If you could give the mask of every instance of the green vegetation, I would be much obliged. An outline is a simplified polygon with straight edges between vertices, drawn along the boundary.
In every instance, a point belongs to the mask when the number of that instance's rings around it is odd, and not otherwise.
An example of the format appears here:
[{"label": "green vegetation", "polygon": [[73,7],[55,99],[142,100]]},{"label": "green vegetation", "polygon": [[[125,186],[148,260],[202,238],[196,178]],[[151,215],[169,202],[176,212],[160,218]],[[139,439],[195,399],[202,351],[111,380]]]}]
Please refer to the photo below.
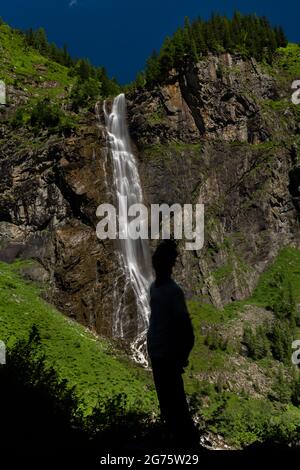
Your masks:
[{"label": "green vegetation", "polygon": [[153,125],[160,124],[164,117],[164,113],[162,109],[158,109],[158,110],[152,112],[147,118],[149,124]]},{"label": "green vegetation", "polygon": [[220,349],[221,350],[226,351],[227,347],[227,340],[223,338],[221,334],[219,332],[217,327],[213,326],[209,330],[205,338],[204,343],[204,344],[208,346],[208,348],[212,350],[216,350]]},{"label": "green vegetation", "polygon": [[223,392],[219,394],[215,391],[210,393],[210,398],[213,402],[210,406],[202,408],[202,416],[206,424],[210,430],[217,433],[221,433],[230,444],[239,448],[257,442],[262,442],[269,441],[273,443],[282,443],[297,444],[300,433],[300,409],[290,405],[274,404],[269,401],[237,396],[228,392]]},{"label": "green vegetation", "polygon": [[268,325],[261,325],[254,331],[248,324],[244,329],[243,343],[247,348],[248,356],[255,360],[263,358],[267,356],[270,352],[270,347],[267,335],[269,331]]},{"label": "green vegetation", "polygon": [[[290,87],[294,80],[300,79],[300,44],[289,43],[284,47],[280,47],[276,51],[272,65],[264,63],[262,66],[269,75],[274,77],[278,83],[285,89],[290,88],[290,97],[293,91]],[[299,111],[299,106],[291,104],[291,99],[280,99],[276,100],[266,100],[261,103],[276,111],[281,111],[288,109],[294,113],[295,117],[299,116],[298,109]]]},{"label": "green vegetation", "polygon": [[249,356],[254,359],[258,359],[266,356],[271,352],[275,359],[282,362],[289,363],[292,354],[291,345],[293,338],[296,333],[296,324],[299,323],[299,316],[294,295],[294,287],[295,271],[291,272],[288,266],[286,271],[278,271],[280,263],[284,260],[290,260],[294,263],[294,259],[299,257],[299,252],[291,248],[287,248],[282,250],[275,264],[265,274],[253,294],[252,301],[258,297],[261,305],[261,296],[265,296],[265,308],[273,311],[276,320],[270,325],[261,326],[254,332],[250,327],[246,327],[244,333],[244,343],[247,347]]},{"label": "green vegetation", "polygon": [[[13,366],[19,367],[17,361],[26,359],[28,368],[22,366],[26,379],[34,389],[40,390],[48,384],[47,389],[57,406],[65,409],[69,419],[81,429],[93,434],[95,427],[103,432],[120,423],[125,418],[136,429],[148,427],[146,416],[157,407],[154,388],[150,374],[133,364],[107,340],[97,338],[83,327],[60,314],[52,307],[39,298],[39,288],[21,279],[18,273],[24,262],[18,262],[13,265],[0,264],[0,338],[6,342]],[[199,300],[189,301],[189,308],[195,330],[196,342],[185,377],[186,387],[194,410],[202,419],[201,427],[223,435],[229,444],[239,447],[267,440],[294,443],[299,437],[299,375],[296,370],[291,371],[285,356],[277,358],[272,349],[273,344],[281,351],[283,342],[289,335],[280,336],[281,327],[273,329],[264,325],[255,331],[255,343],[252,358],[257,361],[266,360],[281,364],[281,368],[275,368],[271,375],[273,385],[268,397],[256,400],[241,390],[239,394],[227,390],[223,379],[219,378],[210,383],[203,381],[201,374],[231,373],[230,359],[233,353],[221,330],[228,321],[232,321],[245,304],[273,305],[273,301],[283,290],[282,302],[275,314],[278,322],[284,322],[288,325],[292,318],[289,305],[294,309],[295,299],[291,297],[291,290],[299,285],[298,259],[300,255],[298,250],[289,247],[282,250],[273,264],[262,276],[253,296],[245,301],[232,303],[233,308],[218,309]],[[275,275],[285,265],[285,276]],[[253,331],[246,328],[244,337],[250,337]],[[269,336],[273,330],[274,339]],[[26,353],[18,354],[25,349]],[[265,344],[263,338],[269,341]]]},{"label": "green vegetation", "polygon": [[75,386],[71,387],[67,379],[62,379],[55,366],[50,365],[46,357],[38,328],[34,324],[27,338],[17,340],[8,350],[6,364],[0,366],[1,398],[0,408],[2,429],[0,430],[1,444],[3,448],[17,442],[24,448],[31,447],[33,441],[37,449],[46,448],[57,449],[63,442],[64,448],[69,447],[92,448],[94,444],[99,449],[119,447],[128,440],[134,441],[137,434],[141,437],[154,427],[149,414],[141,408],[138,409],[128,403],[128,398],[125,393],[119,393],[106,398],[100,398],[88,415],[86,411],[86,404],[83,399],[79,397]]},{"label": "green vegetation", "polygon": [[22,127],[30,127],[36,135],[42,130],[46,129],[51,133],[67,135],[77,127],[77,117],[71,115],[63,111],[56,102],[51,102],[49,98],[45,98],[36,101],[32,101],[26,105],[18,107],[15,113],[9,121],[13,129],[16,129]]},{"label": "green vegetation", "polygon": [[128,405],[150,410],[156,407],[154,388],[149,387],[151,380],[150,376],[142,369],[131,363],[126,357],[122,357],[107,340],[95,338],[91,332],[86,331],[84,327],[60,314],[39,297],[39,289],[35,286],[26,282],[19,277],[18,270],[23,264],[7,265],[0,262],[0,337],[7,345],[10,350],[18,340],[28,338],[33,325],[38,328],[42,348],[46,363],[54,368],[60,379],[67,380],[69,387],[75,386],[79,397],[85,404],[86,410],[90,410],[99,399],[103,400],[124,392],[128,397]]},{"label": "green vegetation", "polygon": [[49,44],[46,33],[43,27],[35,31],[31,28],[25,32],[19,31],[19,32],[23,37],[27,45],[37,50],[43,55],[49,56],[53,60],[58,63],[65,66],[75,65],[77,61],[73,61],[68,52],[66,44],[62,49],[58,48],[55,44]]},{"label": "green vegetation", "polygon": [[[263,273],[253,294],[249,299],[230,303],[221,310],[198,299],[188,302],[194,327],[196,341],[185,376],[186,388],[196,403],[205,428],[223,435],[228,442],[237,447],[268,439],[292,442],[299,440],[300,376],[290,364],[292,339],[298,336],[300,322],[298,308],[300,301],[300,251],[289,247],[281,251],[273,264]],[[40,291],[38,287],[23,280],[18,273],[21,263],[13,265],[0,264],[0,339],[7,343],[9,368],[0,368],[0,374],[10,371],[17,376],[19,372],[26,386],[48,392],[55,406],[66,411],[69,420],[77,419],[92,433],[95,428],[105,429],[115,421],[115,429],[130,412],[140,413],[141,419],[158,408],[151,375],[135,365],[109,341],[95,336],[80,325],[63,316],[39,297]],[[60,49],[48,43],[44,30],[21,32],[13,30],[0,21],[1,67],[1,78],[21,92],[21,102],[9,122],[11,129],[28,128],[35,133],[41,132],[68,134],[78,125],[81,111],[91,111],[96,100],[119,92],[120,88],[116,81],[109,79],[103,67],[95,68],[86,59],[72,60],[66,48]],[[299,74],[299,45],[289,45],[284,48],[286,40],[281,28],[271,28],[266,19],[251,15],[243,16],[236,12],[232,20],[215,15],[207,23],[199,19],[191,24],[187,21],[171,38],[166,39],[160,52],[152,55],[147,64],[146,71],[138,76],[135,86],[155,85],[164,79],[172,68],[181,69],[196,62],[210,51],[217,53],[227,51],[240,54],[244,58],[253,56],[267,67],[273,60],[280,71],[285,70],[287,74]],[[232,358],[240,360],[239,371],[254,363],[265,370],[273,384],[264,399],[255,399],[244,389],[232,392],[227,382],[231,380]],[[170,161],[177,154],[189,158],[199,158],[202,144],[187,144],[174,141],[164,145],[153,145],[144,149],[144,157],[157,162]],[[223,331],[233,325],[246,305],[256,305],[272,312],[273,320],[257,326],[242,324],[241,337],[234,346]],[[225,239],[218,249],[226,250],[229,261],[210,274],[217,287],[231,280],[233,271],[247,273],[249,267],[235,255],[229,239]],[[287,106],[294,107],[287,100],[269,100],[264,102],[265,107],[281,113]],[[158,125],[164,120],[164,110],[158,109],[148,116],[149,124]],[[252,146],[265,154],[276,146],[276,142],[266,142]],[[227,145],[248,145],[234,142]]]},{"label": "green vegetation", "polygon": [[212,272],[212,274],[214,278],[217,285],[219,285],[223,284],[226,279],[232,274],[233,270],[233,266],[229,264],[225,264],[227,265],[224,265]]},{"label": "green vegetation", "polygon": [[1,22],[0,27],[0,54],[1,62],[0,79],[4,80],[7,85],[12,85],[20,95],[21,100],[17,107],[14,115],[7,122],[15,129],[21,127],[32,128],[35,134],[46,129],[51,133],[68,134],[77,127],[78,117],[75,113],[93,109],[97,100],[119,93],[120,88],[115,79],[109,79],[103,67],[94,67],[85,59],[73,60],[69,55],[66,48],[60,49],[48,42],[45,31],[41,29],[35,32],[31,30],[26,33],[16,30]]},{"label": "green vegetation", "polygon": [[[300,45],[290,43],[285,47],[280,47],[276,52],[272,66],[268,64],[262,64],[262,67],[268,75],[272,76],[276,80],[277,86],[281,87],[285,94],[286,98],[279,97],[278,99],[268,100],[261,100],[260,104],[262,108],[270,118],[280,122],[282,128],[284,128],[292,123],[296,125],[300,122],[300,106],[292,102],[292,94],[297,93],[296,89],[292,89],[292,84],[300,78]],[[295,138],[297,142],[297,137],[295,134],[289,137],[283,134],[278,133],[277,136],[278,141],[284,141],[287,147],[294,144]]]},{"label": "green vegetation", "polygon": [[[295,303],[300,303],[300,251],[292,247],[286,247],[280,251],[275,261],[260,277],[259,282],[249,301],[259,306],[267,308],[271,308],[277,300],[278,295],[282,298],[283,295],[283,301],[290,302],[290,289],[292,289]],[[281,283],[280,291],[278,293],[278,283]]]},{"label": "green vegetation", "polygon": [[54,44],[49,44],[45,30],[40,27],[36,32],[31,29],[25,32],[13,29],[2,22],[0,25],[0,42],[3,49],[4,61],[4,70],[0,69],[8,83],[16,73],[17,76],[28,76],[45,81],[53,79],[57,80],[64,85],[68,85],[75,81],[69,79],[74,77],[83,82],[93,77],[98,83],[98,87],[101,88],[103,96],[113,95],[120,88],[115,79],[110,80],[107,75],[104,67],[95,67],[86,59],[72,59],[69,54],[65,45],[61,50]]},{"label": "green vegetation", "polygon": [[[300,109],[299,105],[292,103],[291,98],[293,90],[291,88],[291,94],[289,98],[282,99],[278,100],[265,100],[261,102],[262,108],[267,111],[271,110],[274,114],[276,119],[280,119],[282,123],[286,121],[283,120],[292,120],[295,122],[300,122]],[[284,79],[284,86],[289,81],[292,85],[293,77]],[[279,80],[281,80],[283,76],[280,76]],[[294,135],[293,138],[294,141]]]},{"label": "green vegetation", "polygon": [[270,108],[275,111],[279,111],[281,112],[286,110],[290,103],[285,99],[281,100],[264,100],[263,102],[263,106],[267,108]]},{"label": "green vegetation", "polygon": [[208,52],[219,53],[225,52],[236,53],[245,58],[253,57],[257,60],[271,63],[277,48],[286,46],[287,42],[283,30],[279,27],[271,27],[267,18],[254,15],[243,15],[236,11],[231,20],[223,16],[215,14],[207,21],[198,19],[190,23],[189,18],[185,19],[184,26],[178,29],[171,38],[166,38],[159,53],[155,50],[147,62],[145,71],[139,74],[133,86],[142,86],[147,85],[152,86],[164,80],[173,68],[178,71],[188,65],[198,62],[201,56],[205,56]]},{"label": "green vegetation", "polygon": [[73,111],[78,112],[82,108],[91,102],[95,102],[100,95],[99,82],[93,78],[89,78],[84,81],[77,81],[75,85],[72,89],[71,96],[70,94],[71,102],[71,107]]},{"label": "green vegetation", "polygon": [[[189,309],[193,323],[196,337],[196,343],[190,358],[190,364],[186,379],[186,385],[189,392],[195,394],[195,401],[198,406],[198,413],[202,418],[202,427],[224,436],[227,442],[235,447],[242,447],[255,442],[296,443],[300,436],[299,416],[300,388],[300,373],[291,363],[291,342],[300,335],[297,326],[299,322],[297,306],[300,299],[300,251],[291,247],[285,247],[279,253],[273,264],[261,276],[251,298],[230,303],[222,309],[218,309],[198,299],[189,301]],[[272,386],[265,398],[254,398],[240,386],[238,394],[228,390],[227,381],[232,382],[232,357],[238,357],[242,345],[247,346],[247,356],[236,370],[239,373],[247,373],[247,364],[254,360],[263,369],[272,382]],[[274,319],[255,326],[244,322],[244,333],[239,344],[232,345],[230,337],[224,335],[224,331],[230,331],[233,319],[238,319],[238,315],[248,305],[262,307],[273,312]],[[208,382],[202,378],[211,374],[214,379]]]},{"label": "green vegetation", "polygon": [[291,43],[286,45],[286,47],[280,47],[277,52],[276,59],[274,65],[278,67],[282,70],[284,70],[299,79],[300,75],[300,45]]},{"label": "green vegetation", "polygon": [[70,85],[72,81],[68,75],[68,69],[60,64],[54,62],[43,56],[36,50],[27,46],[22,35],[5,24],[0,25],[1,63],[1,79],[4,79],[7,84],[12,84],[17,85],[25,80],[29,80],[38,84],[54,81],[56,86],[54,88],[57,94],[61,93],[66,86]]},{"label": "green vegetation", "polygon": [[173,159],[174,155],[179,155],[184,152],[189,152],[196,156],[200,155],[202,145],[198,143],[196,144],[189,144],[181,142],[171,141],[165,144],[157,144],[149,146],[143,148],[143,153],[146,158],[154,160],[159,160],[163,159],[164,161],[169,159]]},{"label": "green vegetation", "polygon": [[245,326],[244,333],[243,342],[247,348],[248,352],[248,356],[255,360],[263,358],[272,354],[274,359],[286,364],[289,365],[291,360],[292,350],[291,346],[295,333],[295,329],[291,327],[290,322],[277,319],[270,325],[267,324],[259,327],[255,331],[249,326]]}]

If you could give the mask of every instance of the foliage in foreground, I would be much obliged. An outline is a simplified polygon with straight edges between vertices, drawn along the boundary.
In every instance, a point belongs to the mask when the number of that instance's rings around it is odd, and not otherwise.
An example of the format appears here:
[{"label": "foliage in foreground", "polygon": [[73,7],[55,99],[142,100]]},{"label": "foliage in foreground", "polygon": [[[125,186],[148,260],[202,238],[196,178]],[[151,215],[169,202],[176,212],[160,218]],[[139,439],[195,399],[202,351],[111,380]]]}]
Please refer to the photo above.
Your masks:
[{"label": "foliage in foreground", "polygon": [[100,399],[87,416],[85,412],[85,405],[76,392],[76,387],[70,385],[66,379],[61,379],[53,366],[49,366],[44,353],[38,328],[34,324],[28,338],[18,340],[7,352],[7,364],[0,367],[1,399],[0,403],[1,415],[1,446],[17,445],[23,447],[30,445],[36,449],[42,447],[68,447],[101,445],[101,450],[115,448],[122,448],[128,441],[134,441],[136,435],[141,436],[148,432],[151,425],[151,416],[141,409],[135,409],[130,406],[125,393],[120,393],[105,399]]},{"label": "foliage in foreground", "polygon": [[[62,422],[70,424],[80,442],[90,435],[92,440],[109,436],[114,423],[135,440],[135,434],[148,433],[160,434],[160,430],[149,422],[152,410],[157,410],[152,381],[148,375],[128,361],[119,362],[114,351],[103,341],[92,337],[82,326],[68,320],[40,299],[38,289],[30,283],[26,283],[16,273],[25,264],[19,261],[14,265],[0,264],[0,337],[9,343],[9,349],[14,348],[14,344],[27,344],[29,335],[35,353],[32,357],[38,369],[40,358],[44,356],[44,364],[47,371],[52,365],[59,378],[53,382],[54,371],[40,374],[45,384],[45,395],[50,390],[55,398],[52,402],[62,399],[64,410],[69,410]],[[214,385],[200,381],[197,375],[203,371],[214,372],[224,368],[231,354],[226,344],[215,335],[217,330],[213,330],[210,336],[201,335],[201,322],[213,324],[215,328],[236,317],[236,308],[242,309],[244,304],[251,303],[272,309],[275,299],[280,299],[275,308],[278,322],[291,320],[290,307],[299,302],[299,251],[288,247],[282,250],[273,264],[262,276],[256,289],[251,298],[220,310],[210,305],[201,305],[191,311],[197,339],[185,380],[194,413],[199,416],[202,428],[224,436],[227,442],[236,447],[244,447],[256,442],[289,443],[296,445],[299,440],[299,408],[300,398],[299,373],[291,378],[287,364],[269,356],[265,359],[254,359],[258,361],[271,361],[282,366],[273,378],[273,388],[265,399],[250,398],[246,392],[235,393],[227,390],[217,380]],[[61,391],[58,397],[56,384],[64,382],[68,392]],[[38,327],[39,336],[32,335],[31,327],[34,322]],[[123,419],[132,423],[131,431],[121,424]],[[280,283],[277,273],[285,271],[285,278]],[[69,427],[65,424],[61,426],[69,436]],[[31,379],[31,387],[42,387]],[[294,293],[291,298],[289,284]]]},{"label": "foliage in foreground", "polygon": [[[3,446],[16,445],[23,447],[43,448],[78,447],[108,451],[132,448],[133,443],[139,448],[163,445],[162,438],[163,426],[158,422],[154,422],[151,415],[141,409],[135,409],[130,406],[125,393],[120,393],[105,399],[100,399],[87,416],[84,411],[84,405],[78,396],[74,386],[70,387],[68,381],[60,378],[55,369],[47,363],[38,329],[34,324],[28,338],[19,340],[8,350],[7,364],[0,367],[1,397],[0,405],[3,435],[1,441]],[[240,397],[228,392],[219,392],[210,384],[202,383],[200,391],[191,397],[191,407],[201,418],[201,426],[225,437],[226,441],[237,448],[246,446],[252,443],[271,441],[273,445],[280,444],[297,445],[300,437],[300,409],[289,405]]]},{"label": "foliage in foreground", "polygon": [[18,271],[28,266],[28,262],[20,262],[10,265],[0,262],[0,338],[11,348],[16,341],[28,338],[33,324],[38,327],[44,354],[48,365],[53,366],[62,380],[66,380],[71,388],[75,385],[79,398],[84,401],[87,414],[96,405],[99,398],[104,401],[108,398],[124,392],[127,396],[130,406],[142,406],[145,411],[157,410],[157,404],[154,388],[150,374],[134,364],[123,354],[115,349],[114,345],[104,338],[96,338],[92,333],[76,322],[72,321],[60,313],[53,307],[41,299],[39,288],[31,282],[24,281]]}]

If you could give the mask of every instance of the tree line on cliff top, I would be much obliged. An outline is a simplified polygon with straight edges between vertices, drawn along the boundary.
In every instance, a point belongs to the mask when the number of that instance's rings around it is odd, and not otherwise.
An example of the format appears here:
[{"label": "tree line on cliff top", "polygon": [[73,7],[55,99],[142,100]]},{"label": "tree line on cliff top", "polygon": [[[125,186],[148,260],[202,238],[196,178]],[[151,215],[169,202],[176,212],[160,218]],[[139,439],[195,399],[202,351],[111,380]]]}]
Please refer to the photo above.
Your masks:
[{"label": "tree line on cliff top", "polygon": [[62,48],[57,47],[55,43],[49,43],[44,27],[37,30],[30,29],[24,32],[19,33],[23,35],[27,45],[39,51],[43,55],[48,57],[52,60],[70,69],[69,75],[76,77],[79,84],[85,83],[85,88],[88,81],[98,92],[99,87],[97,84],[101,83],[101,93],[103,97],[117,94],[120,90],[120,87],[115,78],[109,78],[104,66],[96,67],[91,64],[89,60],[85,58],[72,58],[66,45]]},{"label": "tree line on cliff top", "polygon": [[[273,27],[266,17],[259,17],[254,14],[243,15],[237,10],[231,19],[214,13],[209,20],[197,19],[192,22],[186,17],[183,26],[178,28],[172,37],[166,37],[159,52],[154,51],[147,61],[144,71],[140,72],[132,83],[124,87],[125,91],[129,88],[145,86],[151,87],[164,81],[172,69],[179,71],[198,62],[201,58],[209,53],[219,54],[226,52],[237,54],[244,59],[252,57],[261,62],[272,63],[276,48],[287,46],[287,39],[283,30],[280,26]],[[24,36],[27,45],[34,48],[44,55],[66,67],[70,68],[70,74],[77,77],[81,83],[91,79],[101,83],[101,93],[103,97],[114,95],[122,90],[115,78],[109,78],[104,67],[96,67],[91,64],[88,59],[77,59],[71,57],[66,46],[59,48],[54,43],[49,43],[44,29],[40,28],[36,31],[30,29],[24,32],[18,32]]]},{"label": "tree line on cliff top", "polygon": [[210,53],[218,54],[226,52],[237,54],[244,59],[252,57],[261,62],[272,63],[274,53],[278,47],[284,47],[288,44],[285,34],[280,26],[272,27],[266,17],[259,17],[253,14],[244,15],[236,11],[231,19],[214,13],[209,20],[205,21],[199,18],[192,22],[186,17],[183,27],[178,28],[173,36],[166,38],[159,52],[154,51],[147,61],[145,70],[138,74],[135,85],[140,86],[146,84],[152,86],[164,80],[172,69],[179,71],[188,65],[192,65],[198,62],[200,58]]}]

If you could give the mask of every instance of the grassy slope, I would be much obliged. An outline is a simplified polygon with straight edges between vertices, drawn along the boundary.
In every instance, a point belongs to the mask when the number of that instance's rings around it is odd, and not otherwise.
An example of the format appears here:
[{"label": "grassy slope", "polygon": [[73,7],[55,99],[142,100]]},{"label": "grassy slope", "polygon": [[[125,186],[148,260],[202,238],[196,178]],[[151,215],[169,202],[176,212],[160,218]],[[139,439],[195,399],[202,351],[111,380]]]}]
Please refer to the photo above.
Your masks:
[{"label": "grassy slope", "polygon": [[[54,96],[59,95],[64,92],[65,88],[69,86],[74,82],[74,78],[69,77],[67,68],[43,56],[36,50],[26,45],[21,35],[7,25],[1,25],[0,28],[0,79],[4,79],[7,84],[21,85],[25,85],[27,91],[36,93],[40,96],[48,95],[49,93]],[[48,86],[51,81],[56,83],[55,87]]]},{"label": "grassy slope", "polygon": [[300,45],[291,43],[285,48],[278,48],[278,55],[275,64],[280,70],[281,72],[284,71],[293,79],[298,77],[300,79]]},{"label": "grassy slope", "polygon": [[197,341],[191,357],[191,362],[194,366],[194,370],[212,370],[218,367],[223,367],[226,360],[226,356],[227,352],[219,351],[210,351],[204,344],[204,337],[200,331],[202,322],[208,323],[216,325],[225,323],[231,320],[247,305],[255,305],[259,307],[267,308],[272,300],[276,291],[276,287],[273,282],[274,274],[279,273],[284,273],[286,282],[290,282],[296,303],[300,305],[300,251],[291,247],[286,247],[281,250],[273,264],[261,275],[257,286],[250,298],[240,301],[233,302],[225,306],[223,310],[218,309],[209,304],[202,303],[198,300],[190,301],[189,307],[195,330],[197,337]]},{"label": "grassy slope", "polygon": [[300,251],[291,247],[286,247],[280,251],[275,261],[260,277],[259,282],[251,297],[241,301],[236,301],[225,306],[223,310],[218,309],[209,304],[203,303],[196,299],[189,302],[189,308],[192,319],[197,340],[191,356],[190,363],[191,362],[188,385],[190,391],[194,391],[196,387],[193,377],[193,372],[204,371],[210,371],[226,367],[227,358],[231,355],[231,351],[211,350],[204,343],[205,338],[201,331],[201,325],[203,322],[214,325],[223,324],[233,319],[247,305],[254,305],[265,308],[269,306],[272,299],[276,291],[274,284],[273,279],[275,273],[284,273],[286,281],[291,283],[293,293],[296,303],[300,304]]},{"label": "grassy slope", "polygon": [[[280,96],[278,99],[272,100],[263,100],[261,103],[262,108],[268,113],[273,112],[274,119],[278,120],[283,123],[283,130],[285,126],[285,120],[289,120],[293,119],[299,122],[300,116],[300,106],[292,103],[291,99],[294,91],[291,87],[293,82],[300,79],[300,45],[291,43],[285,48],[279,48],[272,66],[264,64],[263,67],[267,74],[273,77],[281,88],[284,90],[284,97]],[[286,135],[278,133],[280,134],[276,136],[276,140],[286,140]],[[292,142],[298,140],[297,135],[292,135]]]},{"label": "grassy slope", "polygon": [[96,403],[98,398],[110,397],[114,394],[124,392],[128,395],[129,403],[136,408],[142,405],[143,409],[147,410],[155,409],[155,394],[151,382],[150,375],[121,356],[107,340],[96,338],[82,326],[62,315],[39,297],[39,291],[38,287],[21,279],[18,273],[18,269],[22,263],[11,265],[0,263],[0,338],[9,346],[18,338],[27,337],[32,325],[37,325],[41,334],[42,344],[46,354],[47,361],[56,368],[62,378],[66,378],[71,385],[76,385],[80,396],[84,398],[88,409]]},{"label": "grassy slope", "polygon": [[[212,351],[205,343],[205,337],[201,332],[201,327],[203,323],[222,326],[236,317],[238,313],[243,311],[245,305],[254,305],[265,308],[269,305],[276,292],[274,281],[274,273],[284,273],[286,281],[291,283],[294,297],[299,308],[300,300],[300,251],[291,247],[286,247],[280,251],[274,262],[261,276],[257,286],[250,298],[229,304],[222,310],[196,300],[190,302],[189,307],[196,336],[196,343],[190,358],[190,364],[187,374],[186,383],[188,392],[196,392],[205,397],[200,412],[207,429],[225,436],[227,442],[237,447],[250,444],[258,440],[264,440],[267,435],[272,439],[287,436],[292,436],[294,432],[299,436],[300,409],[290,404],[283,404],[279,402],[272,402],[267,399],[255,399],[243,394],[243,390],[238,394],[218,389],[218,384],[197,380],[197,373],[202,372],[212,372],[216,373],[226,370],[230,373],[228,366],[231,355],[238,355],[236,351],[217,349]],[[280,363],[271,358],[260,360],[260,365],[266,369],[266,374],[272,374],[270,370],[277,370]],[[290,368],[285,366],[286,373],[290,374]],[[256,362],[247,357],[247,363]],[[299,328],[296,336],[300,338]],[[271,378],[276,382],[276,375]]]},{"label": "grassy slope", "polygon": [[[37,104],[41,101],[45,99],[50,102],[50,110],[59,115],[59,123],[51,131],[60,134],[65,131],[76,128],[80,118],[80,114],[70,111],[68,106],[70,103],[70,94],[72,87],[76,82],[76,77],[70,76],[70,69],[44,56],[33,48],[28,46],[20,33],[4,24],[0,26],[0,80],[4,80],[6,84],[12,86],[14,91],[10,90],[7,94],[8,101],[15,105],[19,99],[22,104],[15,108],[15,113],[14,111],[6,121],[15,127],[27,127]],[[41,145],[36,135],[36,130],[32,129],[32,137],[24,144],[27,148]],[[18,119],[14,123],[14,118]]]},{"label": "grassy slope", "polygon": [[[24,262],[18,262],[13,265],[0,264],[0,338],[10,345],[18,338],[26,337],[33,323],[38,326],[41,334],[43,347],[49,364],[54,364],[61,377],[67,379],[70,385],[76,385],[79,395],[85,399],[87,413],[97,401],[111,396],[116,393],[125,392],[129,398],[129,402],[133,407],[151,411],[157,407],[151,375],[134,365],[114,349],[113,344],[103,338],[97,338],[80,325],[63,316],[39,297],[40,291],[38,287],[23,280],[18,273]],[[262,276],[251,298],[231,304],[222,310],[217,309],[212,306],[195,301],[190,303],[189,307],[196,335],[196,343],[190,359],[190,364],[185,379],[188,393],[197,393],[206,398],[205,406],[201,408],[200,413],[207,429],[224,435],[228,442],[237,447],[248,444],[275,432],[278,428],[282,434],[297,432],[297,427],[300,420],[300,409],[288,404],[274,403],[267,400],[250,398],[241,394],[218,390],[217,384],[213,384],[197,379],[197,373],[205,371],[216,371],[225,369],[232,352],[228,350],[211,350],[205,343],[205,338],[201,331],[202,323],[218,325],[224,325],[248,304],[267,306],[272,296],[272,281],[274,273],[284,271],[294,290],[296,301],[300,303],[300,251],[287,247],[281,251],[276,260]],[[274,359],[267,359],[275,363]]]}]

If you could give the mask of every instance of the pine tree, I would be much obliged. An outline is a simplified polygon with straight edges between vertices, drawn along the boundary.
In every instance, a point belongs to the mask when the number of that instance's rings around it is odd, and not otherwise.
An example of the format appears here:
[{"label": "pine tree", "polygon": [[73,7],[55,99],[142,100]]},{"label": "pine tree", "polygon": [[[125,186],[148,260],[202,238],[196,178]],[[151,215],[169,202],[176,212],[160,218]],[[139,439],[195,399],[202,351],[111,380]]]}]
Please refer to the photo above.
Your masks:
[{"label": "pine tree", "polygon": [[288,288],[287,301],[288,306],[287,317],[290,323],[291,329],[295,328],[296,324],[296,320],[297,310],[295,298],[291,283],[289,280],[288,284]]},{"label": "pine tree", "polygon": [[182,39],[183,57],[183,63],[192,63],[197,62],[198,57],[197,56],[197,50],[195,41],[191,28],[190,22],[188,17],[185,17],[184,27],[182,32],[181,41]]},{"label": "pine tree", "polygon": [[294,406],[300,406],[300,376],[299,369],[294,368],[292,369],[293,377],[292,375],[291,392],[291,400]]},{"label": "pine tree", "polygon": [[247,347],[248,352],[248,356],[255,360],[263,358],[267,356],[270,352],[270,348],[269,341],[267,337],[268,327],[267,325],[260,325],[255,332],[250,326],[246,326],[244,330],[243,340],[243,344]]},{"label": "pine tree", "polygon": [[35,38],[36,48],[43,53],[47,52],[48,50],[48,42],[45,30],[43,29],[45,28],[39,28],[35,35]]},{"label": "pine tree", "polygon": [[232,23],[232,35],[234,44],[240,44],[241,42],[242,21],[242,16],[240,12],[239,11],[235,11],[233,16]]},{"label": "pine tree", "polygon": [[158,54],[156,50],[154,50],[151,55],[147,61],[145,74],[147,83],[152,84],[156,83],[157,80],[160,75],[160,67],[159,58]]},{"label": "pine tree", "polygon": [[204,54],[206,54],[207,50],[207,46],[205,40],[204,29],[202,20],[198,20],[198,22],[197,22],[192,25],[193,37],[195,38],[195,42],[198,56]]},{"label": "pine tree", "polygon": [[269,336],[273,357],[279,361],[284,362],[290,361],[291,356],[292,352],[291,347],[292,341],[292,337],[289,326],[286,320],[278,320],[278,319],[274,321],[272,330]]},{"label": "pine tree", "polygon": [[276,380],[273,386],[273,391],[274,389],[276,399],[280,402],[283,403],[289,403],[291,399],[292,391],[290,386],[284,374],[283,368],[282,365],[279,369],[278,374],[276,378]]},{"label": "pine tree", "polygon": [[255,336],[251,327],[247,325],[244,329],[243,339],[242,343],[243,342],[247,348],[248,352],[248,356],[252,358],[255,358],[256,353]]},{"label": "pine tree", "polygon": [[184,53],[185,55],[184,44],[183,31],[182,29],[178,29],[175,33],[173,37],[173,41],[175,52],[175,64],[178,68],[179,67],[183,64],[184,60]]},{"label": "pine tree", "polygon": [[275,32],[277,44],[277,47],[286,47],[287,43],[287,39],[283,30],[282,27],[278,26],[279,27],[275,27]]},{"label": "pine tree", "polygon": [[79,59],[76,65],[76,70],[78,75],[82,81],[84,81],[91,77],[92,73],[92,70],[91,65],[87,59]]},{"label": "pine tree", "polygon": [[167,76],[170,71],[174,66],[175,62],[175,54],[176,54],[174,42],[169,38],[166,38],[159,55],[159,79],[162,80]]},{"label": "pine tree", "polygon": [[224,48],[226,51],[231,52],[233,47],[233,43],[231,35],[231,30],[229,22],[227,18],[224,19],[223,37],[222,39]]},{"label": "pine tree", "polygon": [[176,31],[171,39],[167,38],[158,54],[153,55],[148,59],[145,73],[147,78],[147,83],[156,83],[164,80],[173,66],[179,72],[184,68],[198,61],[199,57],[209,52],[218,53],[225,51],[241,54],[244,58],[254,57],[258,61],[267,61],[271,63],[273,59],[274,53],[277,47],[286,45],[286,39],[282,29],[278,27],[272,28],[268,20],[264,17],[260,18],[255,15],[243,15],[236,10],[231,20],[219,15],[212,15],[210,20],[204,21],[200,18],[191,23],[187,17],[185,18],[184,25]]},{"label": "pine tree", "polygon": [[67,45],[65,44],[63,48],[63,65],[64,65],[68,67],[70,67],[72,65],[72,61],[70,55],[69,56]]},{"label": "pine tree", "polygon": [[138,73],[136,78],[135,83],[136,88],[143,88],[146,84],[146,77],[144,72],[139,72],[141,73]]}]

